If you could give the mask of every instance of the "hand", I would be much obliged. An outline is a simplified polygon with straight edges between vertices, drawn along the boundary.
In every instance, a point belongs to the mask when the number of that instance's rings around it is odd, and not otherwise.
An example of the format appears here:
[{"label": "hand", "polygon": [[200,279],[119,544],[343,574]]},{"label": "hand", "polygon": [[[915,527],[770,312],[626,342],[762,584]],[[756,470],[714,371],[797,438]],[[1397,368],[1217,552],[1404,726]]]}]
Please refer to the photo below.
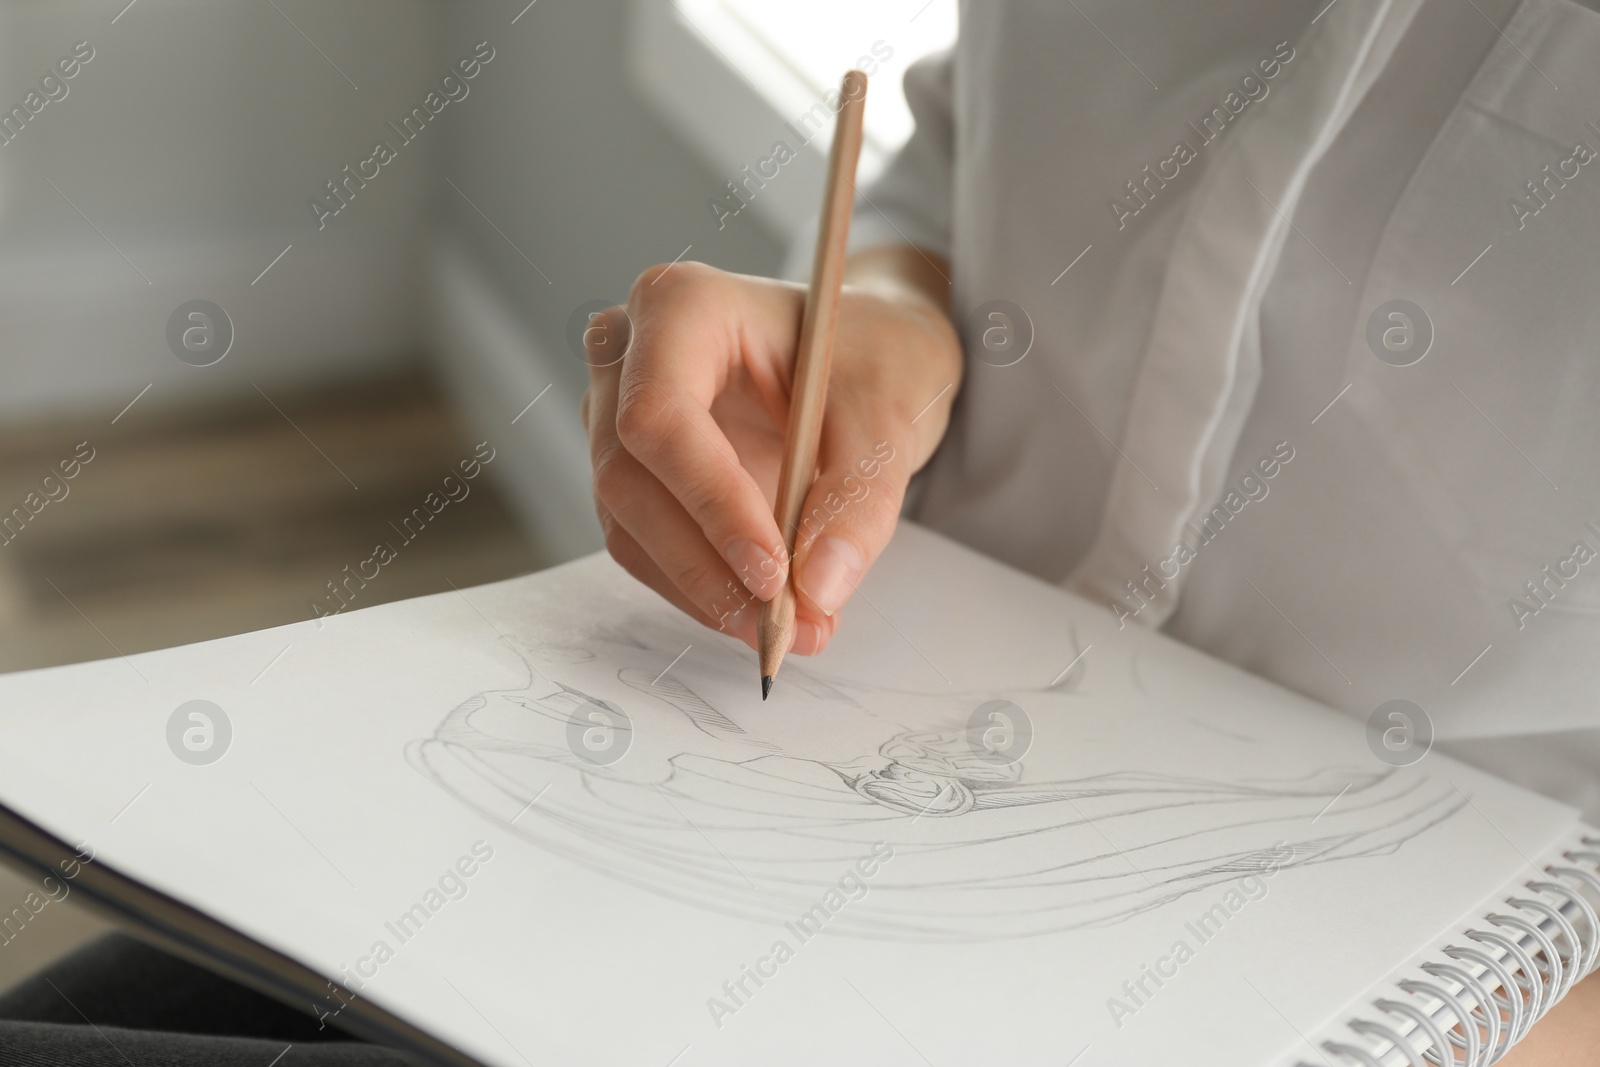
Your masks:
[{"label": "hand", "polygon": [[[596,504],[608,551],[625,569],[692,617],[756,646],[756,601],[770,599],[787,579],[790,561],[772,510],[788,411],[788,391],[806,288],[683,262],[649,268],[635,281],[626,307],[601,312],[585,335],[592,378],[582,406],[594,471]],[[960,343],[944,311],[947,270],[915,248],[875,249],[851,259],[840,305],[818,469],[795,539],[797,614],[793,653],[812,655],[828,644],[842,608],[894,531],[907,482],[935,451],[947,425],[962,370]]]}]

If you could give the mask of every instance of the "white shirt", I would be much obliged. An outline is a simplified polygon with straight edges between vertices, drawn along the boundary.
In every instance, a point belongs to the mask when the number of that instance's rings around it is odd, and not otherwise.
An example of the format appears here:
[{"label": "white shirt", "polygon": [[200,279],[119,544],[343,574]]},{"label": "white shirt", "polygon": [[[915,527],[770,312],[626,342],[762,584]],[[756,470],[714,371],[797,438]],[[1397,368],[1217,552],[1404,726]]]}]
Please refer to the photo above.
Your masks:
[{"label": "white shirt", "polygon": [[851,247],[910,241],[948,256],[969,362],[949,436],[923,476],[913,518],[1105,605],[1128,625],[1162,625],[1174,636],[1365,720],[1386,700],[1407,699],[1425,710],[1442,748],[1600,815],[1600,337],[1600,13],[1567,0],[1339,0],[1306,6],[1232,0],[1204,6],[1080,0],[1079,5],[963,4],[960,42],[905,77],[918,131],[857,207]]}]

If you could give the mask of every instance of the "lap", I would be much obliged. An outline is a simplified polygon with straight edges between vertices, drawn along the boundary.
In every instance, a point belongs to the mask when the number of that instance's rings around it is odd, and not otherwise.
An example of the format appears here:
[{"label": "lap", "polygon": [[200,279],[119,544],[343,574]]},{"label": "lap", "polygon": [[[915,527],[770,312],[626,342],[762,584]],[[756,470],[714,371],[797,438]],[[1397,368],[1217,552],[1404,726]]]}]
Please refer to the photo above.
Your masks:
[{"label": "lap", "polygon": [[0,996],[0,1061],[22,1067],[97,1067],[101,1063],[123,1067],[129,1062],[159,1062],[181,1067],[230,1067],[234,1064],[264,1067],[293,1045],[292,1062],[306,1067],[400,1067],[412,1061],[396,1052],[354,1040],[331,1025],[323,1026],[313,1016],[119,933],[100,938]]}]

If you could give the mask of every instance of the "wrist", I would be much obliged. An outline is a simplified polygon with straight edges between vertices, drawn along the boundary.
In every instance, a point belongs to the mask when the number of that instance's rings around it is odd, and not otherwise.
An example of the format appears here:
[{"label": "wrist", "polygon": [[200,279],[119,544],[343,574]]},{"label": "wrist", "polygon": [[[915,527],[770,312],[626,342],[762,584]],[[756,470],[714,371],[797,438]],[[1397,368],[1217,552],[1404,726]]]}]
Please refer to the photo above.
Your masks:
[{"label": "wrist", "polygon": [[937,254],[908,245],[872,247],[852,255],[847,262],[843,280],[845,284],[871,293],[891,302],[948,319],[950,299],[950,268],[948,262]]},{"label": "wrist", "polygon": [[950,315],[950,266],[942,257],[910,245],[874,247],[854,254],[847,262],[844,278],[846,290],[875,309],[859,350],[875,365],[861,368],[869,394],[880,398],[894,414],[888,424],[899,427],[893,444],[906,454],[913,472],[929,460],[943,438],[965,366],[960,337]]}]

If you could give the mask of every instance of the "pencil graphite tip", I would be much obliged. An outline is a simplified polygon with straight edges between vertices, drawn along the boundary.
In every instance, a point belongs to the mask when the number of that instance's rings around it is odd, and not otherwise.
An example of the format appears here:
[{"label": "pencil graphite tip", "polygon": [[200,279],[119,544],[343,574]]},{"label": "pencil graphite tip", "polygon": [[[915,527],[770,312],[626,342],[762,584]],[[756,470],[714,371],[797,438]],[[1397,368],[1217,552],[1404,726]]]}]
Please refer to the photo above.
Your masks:
[{"label": "pencil graphite tip", "polygon": [[774,680],[772,676],[763,675],[761,679],[762,696],[763,700],[767,699],[773,684]]}]

